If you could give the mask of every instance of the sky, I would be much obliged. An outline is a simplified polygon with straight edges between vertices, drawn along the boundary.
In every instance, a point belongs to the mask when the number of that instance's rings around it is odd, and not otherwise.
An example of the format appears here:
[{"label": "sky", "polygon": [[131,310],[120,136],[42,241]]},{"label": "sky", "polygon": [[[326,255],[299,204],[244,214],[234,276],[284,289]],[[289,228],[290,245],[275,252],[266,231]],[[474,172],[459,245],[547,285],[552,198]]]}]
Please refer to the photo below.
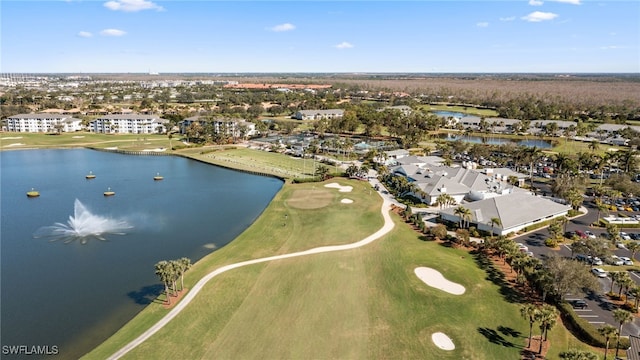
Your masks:
[{"label": "sky", "polygon": [[192,1],[108,0],[0,0],[0,73],[248,73],[307,72],[384,73],[640,73],[640,1],[579,0],[357,1],[228,1],[200,0]]}]

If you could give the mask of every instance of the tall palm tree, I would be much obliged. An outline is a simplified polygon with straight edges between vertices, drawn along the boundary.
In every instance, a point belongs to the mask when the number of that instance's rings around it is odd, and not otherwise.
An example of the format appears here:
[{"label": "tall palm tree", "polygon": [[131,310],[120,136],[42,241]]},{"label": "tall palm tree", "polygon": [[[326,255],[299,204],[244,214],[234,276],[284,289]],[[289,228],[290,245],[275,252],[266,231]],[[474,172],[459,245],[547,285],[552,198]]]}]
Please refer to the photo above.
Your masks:
[{"label": "tall palm tree", "polygon": [[532,330],[533,326],[537,320],[536,319],[537,315],[539,311],[538,307],[532,304],[526,304],[520,308],[520,314],[524,319],[529,321],[529,329],[528,346],[531,346]]},{"label": "tall palm tree", "polygon": [[492,230],[491,236],[493,237],[495,231],[495,227],[498,226],[502,226],[501,219],[498,217],[494,217],[490,219],[489,224],[491,226]]},{"label": "tall palm tree", "polygon": [[596,152],[599,148],[600,143],[596,140],[592,140],[588,147],[592,152]]},{"label": "tall palm tree", "polygon": [[458,206],[454,211],[454,214],[460,217],[460,227],[462,228],[467,227],[469,226],[469,222],[472,216],[471,210],[462,206]]},{"label": "tall palm tree", "polygon": [[541,353],[542,351],[543,342],[547,342],[547,336],[548,332],[557,322],[558,312],[556,308],[550,305],[544,304],[540,310],[537,315],[537,320],[540,324],[541,335],[540,338],[540,344],[539,348],[538,353]]},{"label": "tall palm tree", "polygon": [[608,205],[603,203],[601,199],[597,198],[595,201],[595,204],[598,211],[597,214],[597,223],[600,223],[601,217],[600,217],[602,212],[608,212],[609,208],[609,206]]},{"label": "tall palm tree", "polygon": [[638,312],[638,306],[640,302],[640,286],[632,286],[630,290],[629,289],[629,294],[634,297],[634,307],[636,312]]},{"label": "tall palm tree", "polygon": [[155,274],[159,277],[161,282],[164,283],[167,302],[170,306],[171,303],[169,289],[170,278],[168,268],[168,262],[163,260],[155,264]]},{"label": "tall palm tree", "polygon": [[610,344],[610,339],[617,335],[617,329],[614,327],[608,324],[607,324],[597,329],[598,333],[604,337],[605,339],[605,345],[604,360],[606,360],[607,356],[608,349]]},{"label": "tall palm tree", "polygon": [[184,273],[191,268],[192,264],[190,259],[185,257],[181,257],[178,261],[180,271],[181,285],[181,290],[185,289],[184,288]]},{"label": "tall palm tree", "polygon": [[621,309],[617,309],[613,311],[613,316],[615,320],[619,323],[618,333],[617,336],[617,342],[615,356],[616,357],[618,356],[619,346],[620,342],[621,332],[623,324],[630,322],[633,320],[633,314],[628,311]]},{"label": "tall palm tree", "polygon": [[632,260],[635,256],[636,252],[638,252],[640,249],[640,243],[633,241],[626,243],[627,250],[628,249],[631,253],[630,259],[631,258]]}]

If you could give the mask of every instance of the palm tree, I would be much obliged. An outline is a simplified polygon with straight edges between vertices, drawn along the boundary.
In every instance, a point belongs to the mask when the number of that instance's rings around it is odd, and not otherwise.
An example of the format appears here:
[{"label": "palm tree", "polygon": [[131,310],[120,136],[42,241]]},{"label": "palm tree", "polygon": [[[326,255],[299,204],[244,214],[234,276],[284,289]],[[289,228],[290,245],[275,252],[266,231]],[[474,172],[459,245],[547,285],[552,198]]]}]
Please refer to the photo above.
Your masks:
[{"label": "palm tree", "polygon": [[598,328],[597,332],[605,338],[605,345],[604,360],[606,360],[609,346],[611,338],[617,335],[617,329],[614,327],[608,324],[607,324],[599,328]]},{"label": "palm tree", "polygon": [[470,209],[466,208],[462,206],[458,206],[454,211],[454,214],[460,217],[460,226],[461,228],[468,227],[468,225],[472,215]]},{"label": "palm tree", "polygon": [[588,147],[593,153],[599,149],[599,145],[600,145],[598,141],[596,140],[592,140]]},{"label": "palm tree", "polygon": [[640,249],[640,243],[632,241],[626,244],[627,249],[631,252],[631,254],[630,258],[632,259],[635,257],[636,251],[637,253]]},{"label": "palm tree", "polygon": [[179,265],[181,282],[181,290],[185,289],[184,288],[184,273],[191,268],[192,264],[191,265],[191,260],[188,258],[184,257],[177,260],[177,261]]},{"label": "palm tree", "polygon": [[601,199],[600,200],[599,198],[595,200],[595,204],[598,211],[597,216],[597,223],[600,223],[601,218],[600,216],[602,211],[606,213],[609,209],[609,207],[608,205],[603,203]]},{"label": "palm tree", "polygon": [[155,273],[160,279],[163,283],[165,287],[165,291],[167,300],[167,302],[170,306],[171,302],[170,298],[169,289],[170,277],[168,269],[168,262],[163,260],[155,264]]},{"label": "palm tree", "polygon": [[526,304],[520,308],[520,314],[524,319],[529,321],[529,329],[528,346],[531,346],[532,330],[534,323],[537,321],[536,318],[539,311],[538,307],[532,304]]},{"label": "palm tree", "polygon": [[501,219],[498,217],[494,217],[490,219],[489,224],[491,226],[492,230],[491,236],[493,237],[495,230],[495,226],[502,226]]},{"label": "palm tree", "polygon": [[634,297],[634,308],[637,313],[638,311],[638,306],[640,302],[640,286],[632,286],[630,290],[629,289],[629,294]]},{"label": "palm tree", "polygon": [[621,309],[617,309],[613,311],[613,316],[615,320],[619,323],[619,326],[617,336],[617,342],[615,356],[616,357],[618,356],[619,346],[620,342],[621,332],[623,324],[630,322],[633,320],[633,314],[628,311]]},{"label": "palm tree", "polygon": [[[546,342],[547,340],[548,331],[556,325],[558,316],[558,312],[556,308],[552,305],[544,304],[540,311],[541,315],[540,318],[541,340],[539,352],[543,351],[542,350],[542,341]],[[544,338],[542,337],[544,334]]]}]

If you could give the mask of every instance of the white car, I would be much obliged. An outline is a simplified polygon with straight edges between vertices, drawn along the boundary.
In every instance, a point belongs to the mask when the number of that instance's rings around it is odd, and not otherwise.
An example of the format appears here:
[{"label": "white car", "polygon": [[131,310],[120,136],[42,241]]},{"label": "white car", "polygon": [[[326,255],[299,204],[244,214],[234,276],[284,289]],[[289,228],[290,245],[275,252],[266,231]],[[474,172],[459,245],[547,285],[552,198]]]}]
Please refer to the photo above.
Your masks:
[{"label": "white car", "polygon": [[633,260],[628,257],[619,257],[619,259],[623,261],[623,265],[630,265],[630,266],[634,265]]},{"label": "white car", "polygon": [[517,245],[518,249],[522,252],[527,252],[529,250],[527,246],[523,244],[519,243],[517,243]]},{"label": "white car", "polygon": [[584,233],[586,234],[588,238],[595,239],[596,239],[596,235],[593,232],[589,231],[585,231]]},{"label": "white car", "polygon": [[594,257],[590,259],[592,265],[600,266],[603,265],[603,261],[598,257]]},{"label": "white car", "polygon": [[591,271],[592,273],[598,277],[602,278],[607,277],[607,272],[600,268],[593,268]]},{"label": "white car", "polygon": [[624,261],[619,257],[615,255],[612,255],[609,259],[609,263],[616,266],[620,266],[624,265]]},{"label": "white car", "polygon": [[620,232],[619,234],[622,239],[625,240],[632,240],[630,236],[626,233],[624,232]]}]

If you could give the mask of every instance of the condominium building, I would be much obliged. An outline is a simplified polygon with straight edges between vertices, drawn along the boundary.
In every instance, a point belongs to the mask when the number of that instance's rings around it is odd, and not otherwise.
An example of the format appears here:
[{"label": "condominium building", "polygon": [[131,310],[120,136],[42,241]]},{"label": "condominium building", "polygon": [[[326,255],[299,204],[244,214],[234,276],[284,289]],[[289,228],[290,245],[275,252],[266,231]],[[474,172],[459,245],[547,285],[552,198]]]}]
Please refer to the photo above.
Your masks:
[{"label": "condominium building", "polygon": [[40,114],[19,114],[11,116],[6,119],[6,130],[10,132],[30,132],[34,133],[73,132],[82,130],[81,123],[81,119],[74,118],[70,115],[58,114],[38,113]]},{"label": "condominium building", "polygon": [[117,114],[113,115],[103,115],[90,122],[90,131],[98,133],[143,134],[159,134],[166,133],[168,120],[163,119],[156,115],[128,114]]}]

